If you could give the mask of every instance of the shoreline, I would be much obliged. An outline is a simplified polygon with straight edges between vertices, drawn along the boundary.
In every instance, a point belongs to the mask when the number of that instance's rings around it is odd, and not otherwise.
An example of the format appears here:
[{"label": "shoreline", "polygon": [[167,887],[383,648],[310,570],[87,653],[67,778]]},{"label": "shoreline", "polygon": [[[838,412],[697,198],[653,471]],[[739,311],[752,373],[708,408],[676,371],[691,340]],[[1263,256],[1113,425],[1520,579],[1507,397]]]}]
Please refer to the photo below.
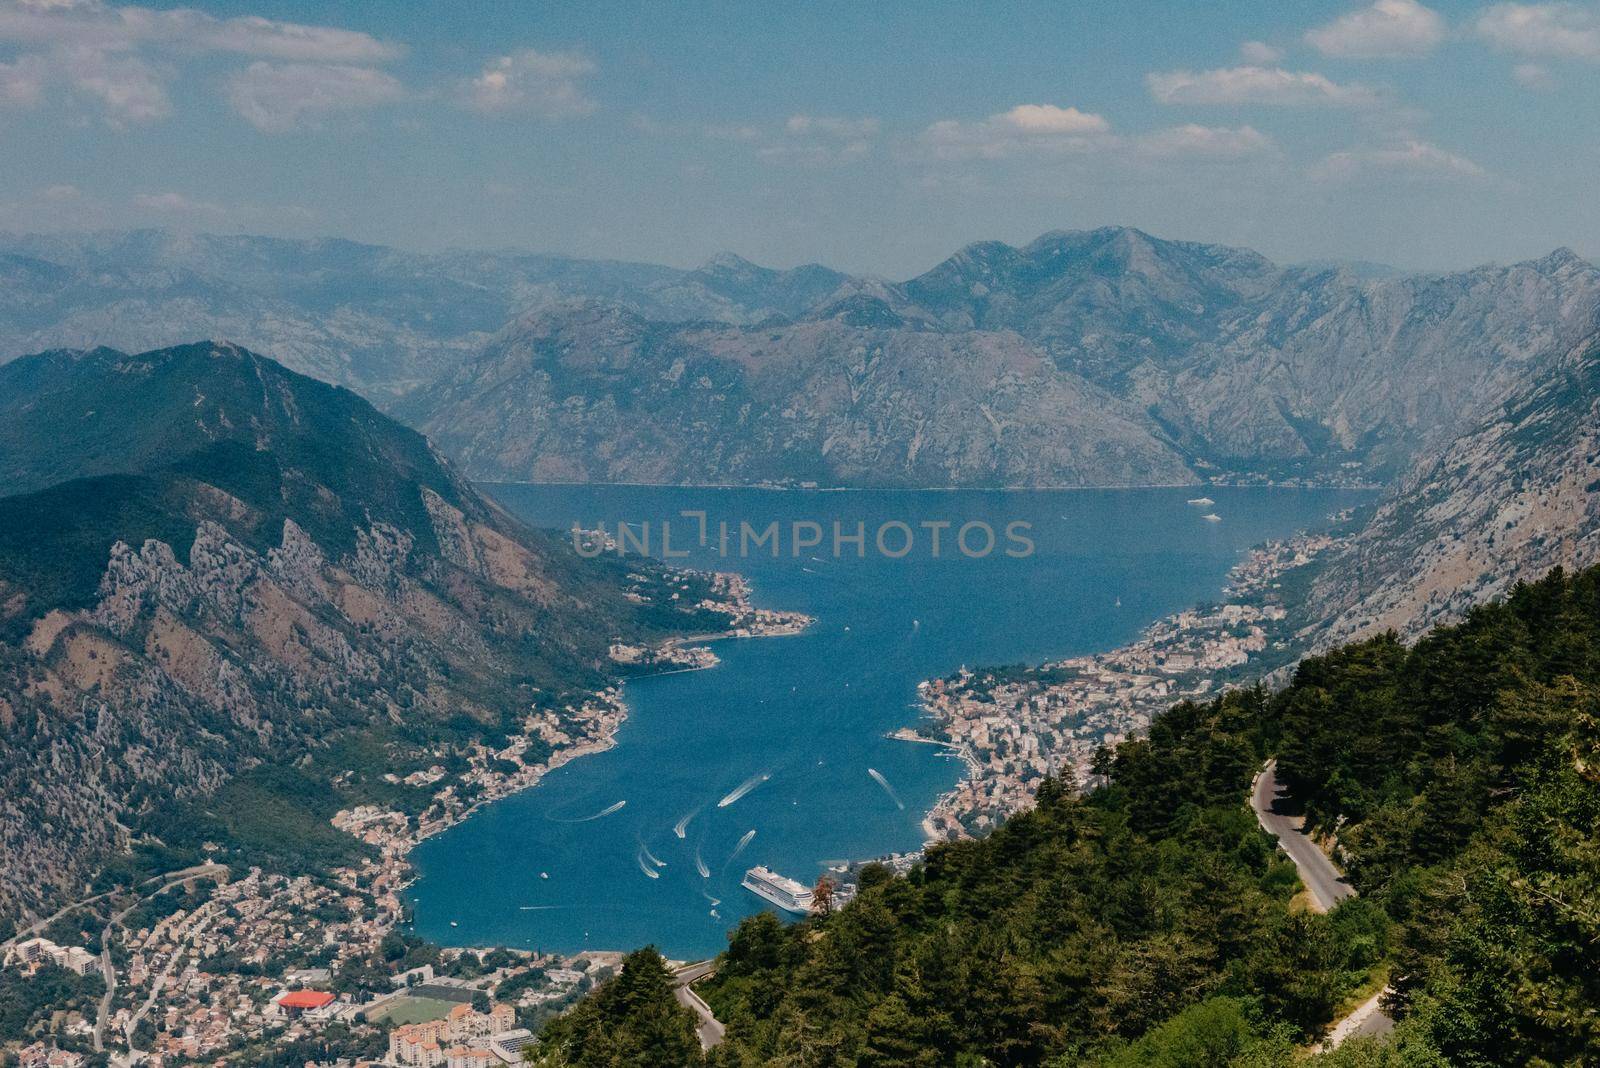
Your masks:
[{"label": "shoreline", "polygon": [[[1006,818],[1031,806],[1034,789],[1043,776],[1070,773],[1080,785],[1088,784],[1093,753],[1147,730],[1152,719],[1179,701],[1210,699],[1267,652],[1293,655],[1295,634],[1286,630],[1290,616],[1277,591],[1281,575],[1306,565],[1343,539],[1333,534],[1304,532],[1255,547],[1230,570],[1218,602],[1193,606],[1152,622],[1134,641],[1107,650],[1017,668],[969,669],[918,683],[921,721],[889,733],[888,737],[942,746],[961,757],[968,774],[938,798],[923,820],[928,845],[987,833]],[[1267,677],[1258,667],[1251,678]]]},{"label": "shoreline", "polygon": [[1233,489],[1327,490],[1385,491],[1391,484],[1362,482],[1338,483],[1211,481],[1156,483],[1126,483],[1091,485],[1025,485],[1021,484],[922,486],[814,486],[737,483],[711,483],[558,481],[484,479],[470,479],[476,485],[490,487],[571,488],[631,488],[677,490],[740,490],[779,493],[885,493],[1034,492],[1063,493],[1074,492],[1193,489],[1198,488]]},{"label": "shoreline", "polygon": [[[471,776],[479,767],[475,762],[466,774],[436,781],[443,787],[435,793],[436,804],[453,797],[459,783],[478,782],[483,792],[465,808],[450,809],[446,803],[439,817],[409,830],[409,819],[401,813],[362,806],[337,812],[330,821],[335,828],[379,848],[378,866],[388,862],[404,868],[404,875],[389,888],[401,910],[406,908],[398,897],[422,877],[408,859],[411,852],[425,842],[467,821],[482,808],[539,786],[548,774],[578,759],[606,752],[618,746],[617,734],[629,714],[622,693],[630,681],[716,668],[721,662],[705,645],[718,640],[788,637],[802,633],[816,622],[804,613],[758,608],[751,601],[751,584],[742,574],[717,572],[715,589],[729,598],[707,606],[726,612],[734,622],[727,631],[675,636],[646,649],[625,646],[619,649],[645,653],[650,659],[621,658],[613,646],[613,661],[619,665],[643,664],[660,669],[635,671],[617,677],[605,689],[591,692],[582,704],[565,709],[576,721],[593,723],[594,734],[558,748],[546,732],[565,733],[549,721],[558,719],[554,712],[528,715],[525,733],[511,737],[511,744],[498,752],[488,751],[491,760],[513,753],[519,758],[536,736],[552,744],[550,755],[540,764],[522,766],[518,774]],[[437,942],[441,949],[468,950],[483,947]],[[407,830],[383,833],[397,822]]]},{"label": "shoreline", "polygon": [[[780,637],[801,633],[816,621],[801,614],[754,608],[750,601],[750,581],[740,573],[718,572],[731,614],[746,624],[718,632],[682,635],[664,640],[647,650],[636,647],[613,648],[614,659],[657,669],[632,672],[596,694],[578,710],[597,732],[584,740],[554,751],[542,767],[486,788],[485,794],[450,818],[418,828],[405,842],[391,842],[396,857],[410,870],[397,891],[412,887],[421,876],[404,859],[416,846],[467,819],[484,806],[541,784],[546,774],[577,759],[616,748],[618,732],[628,713],[621,695],[628,681],[716,667],[720,662],[707,646],[714,642],[743,637]],[[1025,798],[1015,795],[986,813],[974,800],[973,790],[1004,777],[971,738],[949,736],[953,723],[930,698],[930,688],[947,681],[948,677],[919,682],[917,705],[924,720],[883,733],[886,738],[937,747],[963,764],[964,774],[925,811],[921,820],[922,850],[937,843],[986,833],[1001,819],[1028,806],[1036,780],[1029,780]],[[1285,570],[1309,561],[1306,547],[1332,544],[1332,536],[1303,533],[1250,550],[1247,558],[1229,571],[1223,593],[1223,610],[1252,591],[1257,593]],[[1197,629],[1200,608],[1191,608],[1152,622],[1135,641],[1101,652],[1021,669],[1026,674],[1040,674],[1067,664],[1102,664],[1150,652],[1152,640],[1166,628],[1165,643],[1190,641]],[[1147,727],[1149,718],[1179,699],[1211,696],[1211,676],[1232,664],[1204,664],[1183,674],[1209,677],[1184,688],[1169,686],[1151,694],[1144,710],[1120,716],[1115,731],[1100,740],[1111,745]],[[1070,768],[1084,782],[1088,756],[1083,752],[1058,752],[1039,747],[1052,760],[1047,773],[1060,774]],[[1266,648],[1261,635],[1253,652]],[[449,948],[472,948],[443,942]]]}]

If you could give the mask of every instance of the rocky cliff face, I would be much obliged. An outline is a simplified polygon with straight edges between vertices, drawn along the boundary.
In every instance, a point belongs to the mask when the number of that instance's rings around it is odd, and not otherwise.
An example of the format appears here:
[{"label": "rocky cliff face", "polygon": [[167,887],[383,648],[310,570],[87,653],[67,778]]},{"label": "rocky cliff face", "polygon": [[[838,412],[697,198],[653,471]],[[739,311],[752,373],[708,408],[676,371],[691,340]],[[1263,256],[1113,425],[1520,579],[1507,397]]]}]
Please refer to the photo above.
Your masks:
[{"label": "rocky cliff face", "polygon": [[1504,593],[1514,582],[1538,578],[1555,566],[1582,567],[1600,561],[1600,340],[1590,339],[1564,354],[1482,423],[1420,461],[1361,532],[1326,563],[1311,592],[1310,618],[1332,621],[1314,635],[1322,646],[1391,629],[1411,638],[1483,601]]},{"label": "rocky cliff face", "polygon": [[1221,319],[1218,336],[1175,361],[1151,360],[1129,371],[1130,393],[1149,401],[1162,420],[1225,466],[1248,467],[1296,462],[1357,465],[1375,482],[1403,473],[1413,456],[1472,426],[1515,389],[1600,325],[1600,270],[1563,249],[1539,261],[1442,275],[1366,281],[1343,271],[1288,272],[1263,296],[1239,305]]},{"label": "rocky cliff face", "polygon": [[1416,277],[1345,268],[1282,268],[1245,249],[1164,240],[1127,228],[1050,233],[1023,247],[980,242],[908,282],[855,278],[815,265],[777,271],[724,255],[695,270],[506,253],[413,254],[347,242],[175,236],[155,232],[0,239],[0,355],[61,345],[162,346],[175,335],[224,336],[280,354],[292,368],[356,389],[435,437],[477,477],[867,485],[1155,485],[1222,477],[1389,483],[1418,456],[1470,427],[1600,324],[1600,270],[1564,249],[1529,263]]},{"label": "rocky cliff face", "polygon": [[1154,239],[1135,230],[1050,234],[1021,249],[993,242],[972,246],[923,276],[902,284],[848,280],[801,321],[745,325],[660,322],[586,303],[551,306],[515,322],[443,384],[409,398],[402,412],[480,477],[500,479],[631,479],[668,482],[816,482],[846,485],[1070,485],[1169,484],[1220,476],[1377,482],[1392,479],[1419,453],[1467,427],[1600,322],[1600,270],[1564,250],[1540,261],[1440,276],[1375,278],[1341,270],[1283,269],[1243,250]]},{"label": "rocky cliff face", "polygon": [[[0,437],[0,470],[10,485],[33,490],[0,499],[0,872],[0,912],[74,891],[107,853],[144,837],[143,820],[165,800],[204,796],[231,776],[262,761],[283,762],[363,726],[473,722],[492,734],[613,680],[611,642],[649,643],[677,633],[721,629],[728,618],[696,607],[707,595],[706,581],[637,564],[581,560],[556,538],[523,529],[461,482],[419,436],[389,421],[351,394],[298,376],[236,347],[201,345],[131,356],[108,351],[47,354],[0,368],[0,402],[22,431]],[[59,425],[53,436],[32,423],[40,417]],[[76,469],[81,476],[32,489]],[[121,443],[122,463],[103,446]]]},{"label": "rocky cliff face", "polygon": [[832,316],[796,324],[746,329],[653,323],[613,307],[591,303],[540,312],[516,322],[455,378],[424,400],[435,413],[425,424],[441,445],[479,477],[560,481],[771,482],[906,486],[949,485],[1185,483],[1194,480],[1180,454],[1151,435],[1141,415],[1076,375],[1060,373],[1038,347],[1005,332],[942,333],[898,328],[880,306],[846,302]]}]

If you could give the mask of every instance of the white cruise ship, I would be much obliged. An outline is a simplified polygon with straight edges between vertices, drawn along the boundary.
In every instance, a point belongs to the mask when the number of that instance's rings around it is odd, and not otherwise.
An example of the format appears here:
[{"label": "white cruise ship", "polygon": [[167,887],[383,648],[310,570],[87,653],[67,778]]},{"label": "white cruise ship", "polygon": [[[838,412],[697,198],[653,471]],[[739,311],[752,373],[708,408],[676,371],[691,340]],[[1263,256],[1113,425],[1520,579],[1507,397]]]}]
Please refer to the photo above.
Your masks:
[{"label": "white cruise ship", "polygon": [[763,866],[757,866],[747,870],[741,885],[773,905],[793,913],[806,914],[810,912],[813,898],[812,891],[797,881],[778,874]]}]

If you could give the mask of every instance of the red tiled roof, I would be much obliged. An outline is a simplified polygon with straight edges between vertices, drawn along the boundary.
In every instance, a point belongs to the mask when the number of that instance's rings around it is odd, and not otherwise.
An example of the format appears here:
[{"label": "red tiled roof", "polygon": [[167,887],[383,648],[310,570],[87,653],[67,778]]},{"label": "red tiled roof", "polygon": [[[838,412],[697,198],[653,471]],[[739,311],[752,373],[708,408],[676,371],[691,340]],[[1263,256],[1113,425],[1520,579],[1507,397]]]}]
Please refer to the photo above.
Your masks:
[{"label": "red tiled roof", "polygon": [[296,1009],[313,1009],[320,1008],[334,1001],[334,995],[325,991],[301,990],[284,994],[279,1000],[279,1005],[285,1008]]}]

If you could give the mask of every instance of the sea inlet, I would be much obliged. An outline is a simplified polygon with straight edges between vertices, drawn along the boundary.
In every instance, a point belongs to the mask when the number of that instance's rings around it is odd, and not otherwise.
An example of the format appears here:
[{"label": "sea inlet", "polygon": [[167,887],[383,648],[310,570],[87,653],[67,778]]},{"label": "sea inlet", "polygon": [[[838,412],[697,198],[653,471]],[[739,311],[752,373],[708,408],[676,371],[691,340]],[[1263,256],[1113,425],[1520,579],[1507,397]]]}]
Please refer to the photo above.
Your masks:
[{"label": "sea inlet", "polygon": [[[496,802],[414,850],[419,877],[410,890],[418,934],[444,944],[512,947],[557,952],[656,946],[669,957],[694,958],[718,952],[738,919],[769,906],[739,884],[746,869],[759,863],[810,885],[829,863],[919,849],[923,814],[964,770],[939,748],[891,740],[885,734],[917,721],[916,684],[962,667],[1030,662],[1115,648],[1160,617],[1218,597],[1228,571],[1255,543],[1326,525],[1332,512],[1372,499],[1364,491],[1207,487],[1208,506],[1189,505],[1195,488],[1073,491],[784,491],[634,487],[495,485],[485,487],[507,508],[532,524],[560,528],[672,523],[672,550],[692,553],[674,564],[742,572],[752,581],[759,606],[803,611],[817,620],[803,635],[717,642],[720,667],[630,681],[624,692],[629,713],[612,750],[572,761],[531,789]],[[719,551],[718,526],[764,528],[775,520],[786,533],[779,553]],[[924,538],[902,557],[879,554],[873,533],[898,522],[921,535],[948,521],[939,557]],[[994,529],[996,549],[976,559],[954,547],[953,532],[972,522]],[[822,526],[823,543],[794,552],[787,536],[796,523]],[[869,532],[863,555],[849,541],[833,552],[832,523]],[[1026,523],[1029,555],[1007,555],[1007,527]],[[896,554],[906,539],[895,526],[885,542]],[[705,513],[707,545],[697,545],[700,519],[682,513]],[[977,526],[968,547],[984,547]]]}]

